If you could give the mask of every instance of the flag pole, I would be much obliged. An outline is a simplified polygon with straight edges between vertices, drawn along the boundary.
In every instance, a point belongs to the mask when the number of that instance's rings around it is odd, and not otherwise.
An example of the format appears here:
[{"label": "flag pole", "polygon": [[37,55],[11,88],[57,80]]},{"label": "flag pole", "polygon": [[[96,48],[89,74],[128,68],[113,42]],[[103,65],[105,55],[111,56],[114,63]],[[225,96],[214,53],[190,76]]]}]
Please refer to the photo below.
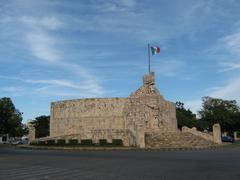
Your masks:
[{"label": "flag pole", "polygon": [[149,75],[150,73],[150,44],[148,42],[148,65]]}]

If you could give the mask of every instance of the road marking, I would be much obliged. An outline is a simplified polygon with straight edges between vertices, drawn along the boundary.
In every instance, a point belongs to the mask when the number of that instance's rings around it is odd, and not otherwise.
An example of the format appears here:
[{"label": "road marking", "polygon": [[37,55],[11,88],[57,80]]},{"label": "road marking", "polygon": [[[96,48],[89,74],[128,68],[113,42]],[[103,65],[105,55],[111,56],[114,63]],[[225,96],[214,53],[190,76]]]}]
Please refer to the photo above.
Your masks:
[{"label": "road marking", "polygon": [[[46,176],[46,175],[58,172],[60,173],[62,170],[57,169],[53,169],[49,170],[49,169],[46,171],[40,171],[42,172],[37,171],[33,173],[29,174],[23,174],[19,176],[18,174],[18,178],[24,178],[22,179],[30,178],[35,177],[33,178],[40,177],[44,177],[42,176],[48,177],[50,176]],[[10,178],[7,180],[11,180],[15,178],[13,177],[14,178]]]},{"label": "road marking", "polygon": [[101,179],[102,177],[111,179],[117,176],[113,174],[108,174],[107,176],[102,172],[97,173],[90,170],[71,170],[60,168],[55,168],[44,166],[31,166],[33,167],[25,168],[27,167],[21,168],[22,169],[17,168],[10,170],[15,173],[11,173],[9,170],[3,171],[5,170],[2,170],[0,175],[0,179],[7,180],[16,180],[22,179],[26,180],[27,179],[31,180],[42,179],[56,179],[60,180],[65,179],[91,179],[95,177],[96,178]]},{"label": "road marking", "polygon": [[[6,172],[1,173],[0,178],[2,174],[3,175],[5,176],[3,177],[7,177],[9,178],[13,177],[13,178],[17,176],[20,177],[20,176],[29,175],[36,173],[42,172],[44,173],[45,171],[49,171],[49,167],[31,167],[30,169],[30,166],[28,170],[27,168],[21,169],[17,169],[17,170],[16,172],[13,168],[12,171],[14,173],[8,172],[6,175]],[[61,171],[61,169],[58,170]]]}]

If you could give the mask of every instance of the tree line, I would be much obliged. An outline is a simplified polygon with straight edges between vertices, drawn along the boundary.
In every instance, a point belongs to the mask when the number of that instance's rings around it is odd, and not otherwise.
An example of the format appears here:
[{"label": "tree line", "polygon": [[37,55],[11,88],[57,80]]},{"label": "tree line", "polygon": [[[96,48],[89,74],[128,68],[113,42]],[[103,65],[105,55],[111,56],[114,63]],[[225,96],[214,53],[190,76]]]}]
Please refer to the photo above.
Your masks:
[{"label": "tree line", "polygon": [[[212,124],[219,123],[223,132],[228,132],[231,136],[234,131],[240,131],[240,108],[235,100],[226,100],[209,97],[202,97],[202,106],[197,115],[193,113],[190,109],[185,109],[184,103],[180,102],[181,101],[176,102],[176,115],[178,123],[178,128],[182,128],[184,126],[190,127],[195,127],[199,130],[202,131],[206,130],[211,131],[212,129]],[[23,118],[22,117],[23,113],[16,108],[11,99],[7,97],[0,98],[0,134],[8,134],[12,137],[20,137],[28,133],[27,127],[22,123]],[[31,122],[36,129],[36,138],[44,137],[49,135],[50,116],[41,115],[37,117]]]},{"label": "tree line", "polygon": [[[24,135],[28,134],[28,130],[27,125],[23,124],[22,121],[23,120],[22,115],[23,113],[18,110],[15,106],[11,99],[8,97],[4,97],[0,99],[0,135],[3,134],[9,134],[10,137],[21,137]],[[43,115],[37,117],[32,121],[31,122],[34,126],[36,129],[36,138],[48,136],[49,134],[49,128],[50,116],[47,116]]]},{"label": "tree line", "polygon": [[190,109],[186,109],[184,106],[184,103],[180,102],[176,102],[176,114],[178,122],[178,128],[181,128],[182,126],[195,127],[199,130],[204,131],[202,130],[207,130],[211,131],[212,129],[212,125],[216,123],[220,123],[222,132],[228,132],[230,136],[231,135],[232,135],[234,131],[240,131],[240,108],[238,105],[236,100],[225,100],[206,96],[202,98],[202,106],[197,115],[193,113]]}]

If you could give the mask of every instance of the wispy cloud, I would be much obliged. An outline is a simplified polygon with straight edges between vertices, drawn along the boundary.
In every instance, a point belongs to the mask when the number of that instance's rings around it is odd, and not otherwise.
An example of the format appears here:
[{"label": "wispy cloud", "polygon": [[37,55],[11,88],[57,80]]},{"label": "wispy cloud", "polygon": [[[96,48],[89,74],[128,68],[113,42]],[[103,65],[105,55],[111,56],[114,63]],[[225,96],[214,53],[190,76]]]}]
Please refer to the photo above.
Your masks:
[{"label": "wispy cloud", "polygon": [[201,98],[196,98],[198,99],[188,100],[184,101],[184,104],[186,108],[191,110],[193,113],[197,114],[198,112],[201,108],[202,102]]},{"label": "wispy cloud", "polygon": [[240,55],[240,29],[237,30],[237,31],[232,34],[226,36],[221,39],[220,40],[229,51],[235,54]]},{"label": "wispy cloud", "polygon": [[[154,4],[145,1],[129,0],[104,0],[74,1],[70,3],[63,1],[53,1],[43,0],[39,1],[23,0],[15,0],[1,4],[0,25],[0,49],[2,69],[1,74],[7,76],[13,74],[17,76],[2,81],[0,90],[3,94],[18,92],[14,95],[24,94],[28,97],[34,94],[35,101],[42,99],[48,99],[47,104],[54,99],[60,99],[64,97],[87,97],[111,95],[116,95],[116,88],[118,94],[125,95],[138,85],[137,79],[145,70],[145,60],[146,54],[143,48],[147,43],[159,43],[163,51],[159,60],[153,60],[152,68],[158,75],[172,77],[173,84],[177,86],[180,81],[190,94],[194,87],[188,84],[183,79],[187,80],[192,79],[191,83],[198,83],[209,74],[209,78],[206,83],[202,82],[200,88],[210,83],[217,87],[210,88],[205,94],[220,96],[228,98],[227,93],[232,93],[237,99],[236,88],[233,80],[229,80],[225,85],[221,86],[231,75],[239,70],[239,35],[240,29],[239,22],[232,26],[239,18],[239,8],[240,4],[236,1],[226,2],[217,0],[181,1],[154,1]],[[206,57],[202,49],[207,44],[214,44],[214,57]],[[201,103],[201,99],[191,101],[191,107]],[[123,84],[129,81],[133,85],[130,89]],[[169,96],[179,96],[179,90]],[[135,76],[133,80],[129,75],[133,71]],[[218,69],[221,74],[214,78]],[[207,72],[209,67],[211,68],[211,72]],[[115,80],[121,79],[120,83]],[[128,81],[125,77],[130,77]],[[195,77],[200,78],[195,81]]]},{"label": "wispy cloud", "polygon": [[[16,77],[6,76],[1,76],[0,74],[0,78],[3,79],[11,80],[16,81],[20,81],[24,83],[37,85],[39,85],[35,87],[31,87],[27,86],[27,88],[24,86],[12,86],[2,87],[0,90],[1,91],[12,93],[20,95],[29,94],[29,89],[30,87],[32,93],[37,93],[41,92],[43,96],[44,95],[52,95],[57,96],[60,94],[64,94],[68,96],[85,97],[84,95],[88,95],[89,97],[94,97],[102,93],[102,89],[97,86],[96,87],[96,82],[90,82],[89,80],[81,82],[82,83],[75,83],[71,81],[62,79],[28,79]],[[26,91],[25,93],[23,92]]]},{"label": "wispy cloud", "polygon": [[[238,77],[236,78],[234,78],[228,81],[225,85],[217,87],[213,87],[209,88],[206,90],[208,92],[203,96],[209,96],[215,98],[219,98],[229,100],[238,100],[236,101],[240,102],[240,78]],[[196,98],[198,99],[189,100],[185,101],[186,107],[191,109],[193,112],[197,113],[201,108],[202,102],[201,98]]]},{"label": "wispy cloud", "polygon": [[29,80],[24,80],[24,82],[35,84],[47,84],[57,86],[67,87],[77,89],[87,89],[86,87],[77,85],[69,81],[65,80],[50,79],[44,80],[35,80],[27,79]]},{"label": "wispy cloud", "polygon": [[57,45],[57,38],[48,32],[48,30],[53,30],[55,31],[59,29],[63,24],[61,21],[54,17],[50,17],[36,18],[28,16],[23,16],[19,18],[19,22],[20,22],[26,27],[24,33],[25,38],[26,42],[30,48],[32,55],[36,57],[41,60],[48,62],[60,61],[61,59],[61,54],[59,50],[58,52]]},{"label": "wispy cloud", "polygon": [[[240,60],[239,62],[240,56],[240,28],[233,28],[235,29],[230,33],[226,34],[223,36],[217,39],[215,44],[210,47],[205,51],[208,56],[209,56],[217,62],[220,68],[218,71],[220,73],[237,70],[240,68]],[[237,23],[239,22],[235,23],[235,24],[239,24]],[[233,26],[235,27],[237,25]]]},{"label": "wispy cloud", "polygon": [[240,78],[238,77],[239,78],[234,78],[228,81],[230,82],[226,83],[227,84],[221,87],[216,88],[214,91],[209,94],[209,96],[216,97],[216,98],[233,99],[238,100],[240,103],[240,93],[239,95],[240,89]]},{"label": "wispy cloud", "polygon": [[240,69],[240,63],[236,63],[232,62],[233,63],[229,62],[222,62],[218,63],[224,68],[222,69],[221,69],[217,72],[221,72],[220,73],[234,70]]},{"label": "wispy cloud", "polygon": [[45,33],[41,32],[31,32],[26,35],[26,39],[29,45],[33,55],[38,58],[45,61],[50,62],[58,61],[61,59],[60,52],[55,48],[56,42],[56,40],[52,37]]},{"label": "wispy cloud", "polygon": [[5,86],[7,87],[2,87],[1,86],[0,91],[10,93],[16,95],[14,96],[18,95],[18,96],[23,94],[25,91],[26,90],[22,87],[12,86]]},{"label": "wispy cloud", "polygon": [[79,78],[81,78],[81,86],[78,86],[65,81],[54,80],[42,81],[32,81],[30,82],[45,83],[49,83],[57,85],[63,85],[74,88],[73,87],[81,89],[85,89],[88,93],[93,93],[94,96],[101,95],[103,92],[102,88],[99,83],[93,75],[89,73],[86,69],[79,65],[72,62],[68,62],[66,59],[67,57],[63,55],[58,47],[59,39],[51,34],[49,31],[56,31],[63,27],[64,23],[57,18],[53,16],[49,17],[37,18],[27,16],[19,17],[19,21],[25,25],[27,29],[25,33],[26,38],[25,39],[29,47],[31,54],[35,57],[47,64],[70,72],[80,75]]},{"label": "wispy cloud", "polygon": [[128,12],[133,9],[136,4],[136,1],[134,0],[129,0],[113,1],[106,0],[99,3],[95,4],[94,7],[95,8],[99,11],[102,12]]},{"label": "wispy cloud", "polygon": [[35,18],[28,16],[23,16],[19,18],[19,21],[25,24],[26,25],[30,28],[36,29],[36,30],[40,28],[41,29],[51,30],[55,30],[60,28],[63,27],[63,22],[60,21],[60,20],[53,16],[40,18]]},{"label": "wispy cloud", "polygon": [[155,72],[160,74],[161,75],[166,76],[173,77],[179,74],[182,70],[185,64],[185,62],[180,60],[163,59],[160,60],[155,62],[158,62],[156,63],[158,68],[154,70],[156,71]]}]

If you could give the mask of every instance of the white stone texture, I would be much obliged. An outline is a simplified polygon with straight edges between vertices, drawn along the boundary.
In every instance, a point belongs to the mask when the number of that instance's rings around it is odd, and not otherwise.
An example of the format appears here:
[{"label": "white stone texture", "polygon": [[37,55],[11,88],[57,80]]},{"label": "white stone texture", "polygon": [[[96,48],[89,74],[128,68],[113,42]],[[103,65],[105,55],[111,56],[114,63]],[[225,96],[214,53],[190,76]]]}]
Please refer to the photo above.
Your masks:
[{"label": "white stone texture", "polygon": [[214,124],[213,127],[213,136],[214,142],[218,144],[222,144],[221,135],[221,129],[220,124]]}]

